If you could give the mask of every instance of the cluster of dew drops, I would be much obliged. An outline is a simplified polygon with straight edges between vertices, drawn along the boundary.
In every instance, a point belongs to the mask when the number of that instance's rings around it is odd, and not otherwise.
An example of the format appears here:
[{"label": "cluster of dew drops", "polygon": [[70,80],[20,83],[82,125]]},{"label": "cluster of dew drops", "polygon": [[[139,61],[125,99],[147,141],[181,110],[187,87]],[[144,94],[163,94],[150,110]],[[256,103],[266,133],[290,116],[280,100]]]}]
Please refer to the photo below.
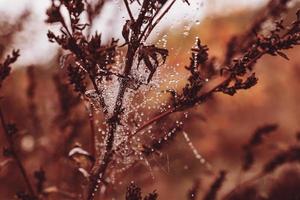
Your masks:
[{"label": "cluster of dew drops", "polygon": [[[145,83],[150,72],[142,62],[137,68],[137,58],[135,60],[130,77],[132,78],[133,84],[140,83],[137,88],[127,88],[123,101],[123,109],[120,125],[117,126],[113,147],[115,153],[114,160],[116,164],[114,171],[108,180],[113,183],[116,182],[115,175],[125,171],[138,161],[142,161],[149,169],[152,175],[152,168],[149,161],[145,157],[141,151],[142,146],[141,141],[147,140],[150,141],[156,136],[152,131],[153,127],[151,125],[132,137],[136,130],[152,117],[156,113],[162,113],[171,107],[167,92],[169,89],[178,88],[179,81],[181,76],[177,69],[180,64],[170,65],[168,64],[158,67],[150,83]],[[102,91],[107,111],[106,119],[112,115],[119,89],[120,83],[120,77],[113,76],[109,79],[99,81],[99,90]],[[105,144],[108,128],[105,120],[95,120],[98,134],[100,138],[97,143],[97,151],[102,153],[102,157],[104,154]],[[183,137],[195,158],[202,164],[206,164],[206,161],[197,150],[186,132],[183,132]],[[94,90],[88,90],[86,95],[96,112],[101,112],[102,109],[99,103],[100,97],[96,94]],[[125,60],[125,52],[120,50],[116,58],[116,62],[112,68],[115,73],[122,73]],[[168,42],[168,34],[163,34],[157,41],[156,46],[163,48],[167,48]],[[194,19],[184,26],[183,35],[188,36],[192,26],[197,25],[201,22]],[[182,125],[184,121],[176,121],[176,125]],[[203,2],[199,1],[196,6],[203,6]],[[188,118],[188,113],[184,112],[184,117]]]}]

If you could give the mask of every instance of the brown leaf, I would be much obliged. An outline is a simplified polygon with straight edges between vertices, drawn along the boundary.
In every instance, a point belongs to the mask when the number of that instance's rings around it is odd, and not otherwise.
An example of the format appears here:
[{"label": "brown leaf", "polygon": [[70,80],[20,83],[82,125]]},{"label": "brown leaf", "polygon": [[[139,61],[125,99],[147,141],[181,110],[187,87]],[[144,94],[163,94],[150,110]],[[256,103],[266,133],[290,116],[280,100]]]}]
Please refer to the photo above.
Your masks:
[{"label": "brown leaf", "polygon": [[161,57],[163,62],[161,64],[164,64],[168,55],[168,50],[166,49],[156,47],[153,45],[149,46],[143,46],[139,49],[138,56],[139,54],[138,60],[139,66],[140,62],[140,61],[144,61],[144,62],[146,66],[150,72],[150,74],[147,81],[149,83],[153,76],[157,68],[160,64],[159,59],[159,55]]}]

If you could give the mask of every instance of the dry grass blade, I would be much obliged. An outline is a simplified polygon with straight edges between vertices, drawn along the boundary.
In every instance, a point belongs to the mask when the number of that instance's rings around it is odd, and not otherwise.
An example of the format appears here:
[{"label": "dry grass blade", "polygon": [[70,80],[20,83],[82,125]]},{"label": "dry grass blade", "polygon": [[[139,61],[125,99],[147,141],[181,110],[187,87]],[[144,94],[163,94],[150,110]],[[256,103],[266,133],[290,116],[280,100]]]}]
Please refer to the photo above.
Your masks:
[{"label": "dry grass blade", "polygon": [[217,198],[217,194],[218,192],[221,188],[223,183],[224,183],[226,175],[226,172],[225,171],[221,171],[219,174],[219,175],[215,180],[208,191],[203,199],[204,200],[216,200]]}]

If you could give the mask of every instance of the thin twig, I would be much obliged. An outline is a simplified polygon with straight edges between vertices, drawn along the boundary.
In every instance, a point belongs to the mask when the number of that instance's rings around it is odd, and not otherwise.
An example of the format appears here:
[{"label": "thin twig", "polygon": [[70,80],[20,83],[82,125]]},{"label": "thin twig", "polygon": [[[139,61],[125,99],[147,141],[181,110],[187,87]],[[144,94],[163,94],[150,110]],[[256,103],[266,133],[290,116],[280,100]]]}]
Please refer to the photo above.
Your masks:
[{"label": "thin twig", "polygon": [[148,29],[152,24],[153,21],[159,13],[160,11],[163,7],[163,6],[159,8],[150,20],[149,22],[144,29],[139,38],[140,43],[141,42],[145,34]]},{"label": "thin twig", "polygon": [[22,175],[28,190],[31,196],[36,197],[35,193],[31,184],[29,180],[28,175],[20,158],[19,155],[18,155],[12,139],[7,128],[7,125],[4,118],[1,107],[0,108],[0,117],[2,126],[7,140],[9,145],[10,150],[12,154],[12,156],[16,162],[19,169]]},{"label": "thin twig", "polygon": [[128,0],[123,0],[126,7],[128,13],[130,17],[131,21],[134,21],[134,19],[133,15],[129,6]]},{"label": "thin twig", "polygon": [[152,26],[150,26],[147,32],[144,37],[143,41],[145,41],[149,36],[152,31],[161,20],[168,12],[176,1],[177,0],[173,0],[163,13],[162,13],[154,23]]}]

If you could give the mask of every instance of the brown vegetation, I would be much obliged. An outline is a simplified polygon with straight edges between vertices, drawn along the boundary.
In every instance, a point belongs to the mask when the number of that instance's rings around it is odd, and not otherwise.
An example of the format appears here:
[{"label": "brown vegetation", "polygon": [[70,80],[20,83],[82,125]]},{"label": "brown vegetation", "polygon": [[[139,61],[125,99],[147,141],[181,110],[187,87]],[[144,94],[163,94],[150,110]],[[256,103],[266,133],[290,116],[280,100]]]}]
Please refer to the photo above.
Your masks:
[{"label": "brown vegetation", "polygon": [[[288,8],[289,0],[271,0],[245,31],[228,36],[220,54],[225,56],[213,56],[200,33],[190,51],[189,62],[175,69],[172,65],[179,59],[188,60],[171,55],[173,51],[157,44],[149,44],[148,39],[158,24],[172,8],[176,0],[123,0],[129,18],[123,26],[121,39],[112,38],[109,43],[104,43],[99,33],[92,33],[91,26],[102,11],[106,1],[61,0],[53,1],[47,12],[46,24],[57,24],[60,28],[58,32],[48,30],[48,40],[60,46],[57,59],[47,67],[29,66],[11,72],[12,66],[17,62],[21,52],[14,50],[0,62],[0,79],[1,99],[0,106],[2,156],[0,161],[1,199],[39,200],[46,199],[111,199],[142,200],[171,199],[208,200],[223,199],[232,200],[239,199],[298,200],[300,195],[295,185],[299,184],[299,165],[300,157],[299,132],[292,136],[288,132],[297,132],[298,125],[289,121],[293,116],[285,113],[289,109],[299,117],[298,101],[300,96],[288,94],[286,90],[297,92],[299,83],[299,64],[297,60],[297,47],[300,43],[300,10]],[[6,25],[10,31],[1,38],[1,56],[6,45],[10,45],[12,36],[23,28],[27,13],[12,26]],[[244,139],[245,135],[253,132],[248,142]],[[270,81],[261,85],[259,81],[265,78]],[[211,34],[208,26],[204,27],[207,35]],[[270,65],[269,69],[261,69],[261,65]],[[280,80],[283,76],[285,83],[281,87]],[[62,15],[62,9],[66,11],[67,15]],[[138,6],[138,13],[132,12]],[[293,60],[286,67],[287,60]],[[190,5],[188,0],[181,3]],[[285,62],[279,61],[278,57],[283,58]],[[164,75],[171,76],[165,81]],[[273,119],[283,119],[274,123]],[[260,106],[266,102],[271,105]],[[199,153],[198,146],[203,148]],[[267,23],[272,28],[266,28]]]}]

